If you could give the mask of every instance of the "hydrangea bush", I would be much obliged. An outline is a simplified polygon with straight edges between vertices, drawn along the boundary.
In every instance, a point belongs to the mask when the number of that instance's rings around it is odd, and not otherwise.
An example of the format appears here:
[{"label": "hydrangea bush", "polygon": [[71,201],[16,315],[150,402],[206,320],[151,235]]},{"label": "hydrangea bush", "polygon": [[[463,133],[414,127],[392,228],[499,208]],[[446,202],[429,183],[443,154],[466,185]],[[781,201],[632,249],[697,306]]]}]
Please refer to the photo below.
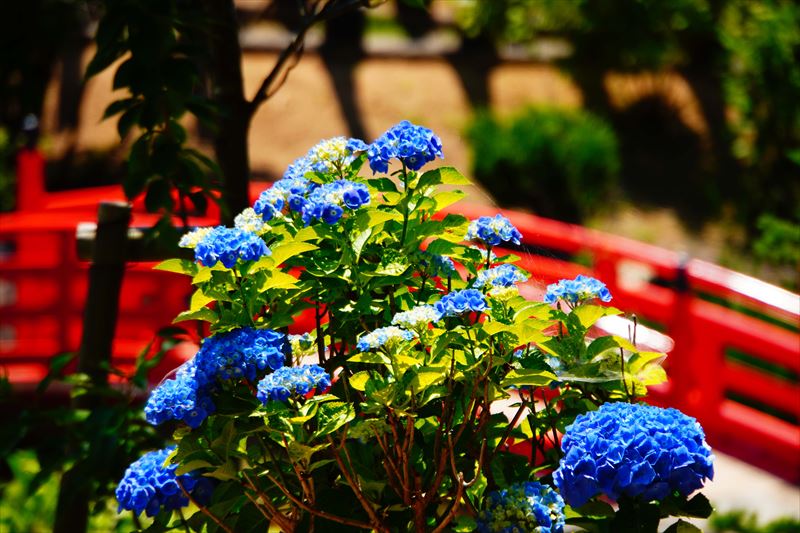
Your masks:
[{"label": "hydrangea bush", "polygon": [[172,431],[176,446],[147,454],[129,468],[118,490],[120,508],[152,516],[148,532],[180,527],[194,531],[424,531],[559,532],[567,523],[594,531],[655,531],[660,517],[707,514],[707,501],[691,494],[712,476],[712,458],[697,422],[675,411],[639,405],[649,386],[665,381],[661,354],[641,350],[628,338],[598,335],[592,328],[600,318],[621,312],[603,304],[612,298],[602,282],[581,276],[549,286],[541,303],[522,298],[517,287],[530,278],[509,250],[522,243],[523,235],[502,215],[474,220],[441,212],[464,195],[452,187],[469,183],[454,168],[421,169],[443,155],[440,139],[430,129],[401,121],[371,144],[341,137],[321,142],[298,160],[236,220],[236,228],[200,228],[184,236],[180,245],[194,250],[195,260],[170,259],[157,268],[190,276],[195,290],[188,309],[175,321],[202,321],[207,333],[196,356],[153,390],[145,408],[147,421]]}]

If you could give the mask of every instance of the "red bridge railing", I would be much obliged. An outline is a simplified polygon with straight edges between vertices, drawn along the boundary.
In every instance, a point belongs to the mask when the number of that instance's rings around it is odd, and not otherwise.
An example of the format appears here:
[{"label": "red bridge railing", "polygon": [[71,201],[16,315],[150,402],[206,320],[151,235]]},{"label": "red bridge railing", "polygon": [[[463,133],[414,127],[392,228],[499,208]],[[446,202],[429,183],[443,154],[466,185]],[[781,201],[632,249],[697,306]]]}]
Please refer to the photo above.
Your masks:
[{"label": "red bridge railing", "polygon": [[[795,482],[800,482],[800,296],[747,276],[698,260],[687,260],[678,253],[577,226],[516,212],[504,212],[524,235],[521,266],[530,272],[537,287],[582,273],[604,280],[614,296],[614,304],[674,339],[676,345],[666,362],[670,384],[653,389],[650,401],[679,408],[701,421],[713,446]],[[80,337],[87,265],[78,260],[75,251],[75,228],[80,221],[93,220],[99,199],[122,199],[121,189],[113,187],[87,191],[41,195],[37,201],[25,200],[34,210],[0,216],[0,366],[14,383],[34,383],[45,375],[49,357],[57,353],[77,350]],[[129,364],[158,328],[168,325],[176,314],[186,308],[190,288],[179,276],[151,270],[152,263],[131,264],[125,276],[115,348],[119,363]],[[458,212],[472,218],[490,213],[486,206],[458,205]],[[148,226],[152,221],[140,213],[134,215],[133,225]],[[164,364],[164,369],[177,366],[181,356]]]},{"label": "red bridge railing", "polygon": [[[511,211],[503,211],[524,236],[521,265],[542,285],[581,273],[592,275],[605,282],[614,296],[614,305],[636,315],[645,324],[652,326],[673,338],[675,345],[665,363],[670,379],[666,386],[652,388],[650,401],[678,408],[699,419],[713,446],[795,482],[800,482],[800,326],[800,296],[751,277],[699,260],[687,259],[680,254],[631,240],[548,219]],[[472,218],[487,214],[485,206],[458,206],[458,212]]]}]

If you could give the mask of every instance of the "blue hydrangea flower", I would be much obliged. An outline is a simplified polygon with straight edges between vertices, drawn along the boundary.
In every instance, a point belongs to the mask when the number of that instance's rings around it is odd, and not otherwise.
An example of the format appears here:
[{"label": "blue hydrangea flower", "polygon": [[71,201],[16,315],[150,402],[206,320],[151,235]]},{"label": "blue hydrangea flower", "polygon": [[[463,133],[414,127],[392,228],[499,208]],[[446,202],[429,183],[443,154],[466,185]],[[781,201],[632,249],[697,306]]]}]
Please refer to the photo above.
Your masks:
[{"label": "blue hydrangea flower", "polygon": [[477,523],[479,533],[561,533],[565,524],[564,509],[565,504],[561,496],[550,487],[536,482],[526,482],[513,485],[507,489],[491,492],[486,499],[486,509],[481,512],[478,518]]},{"label": "blue hydrangea flower", "polygon": [[356,346],[359,351],[364,352],[385,347],[389,348],[393,347],[396,343],[404,340],[409,341],[415,338],[416,334],[412,331],[405,330],[395,326],[390,326],[377,329],[360,337]]},{"label": "blue hydrangea flower", "polygon": [[705,479],[713,479],[713,455],[705,440],[703,430],[697,421],[672,408],[664,409],[643,404],[605,403],[596,411],[578,416],[573,424],[567,427],[561,444],[564,455],[553,477],[554,482],[567,502],[574,507],[580,507],[599,494],[605,494],[614,501],[623,495],[646,502],[663,499],[675,490],[685,497],[703,486]]},{"label": "blue hydrangea flower", "polygon": [[418,332],[427,328],[430,323],[439,321],[441,318],[441,314],[434,306],[428,305],[419,305],[409,310],[396,313],[392,320],[392,324],[397,325],[409,330],[413,330]]},{"label": "blue hydrangea flower", "polygon": [[367,149],[367,155],[371,169],[375,172],[387,172],[390,160],[398,159],[407,167],[412,170],[418,170],[427,163],[433,161],[436,157],[443,158],[441,140],[429,129],[422,126],[415,125],[407,121],[402,121],[389,129],[370,145]]},{"label": "blue hydrangea flower", "polygon": [[301,334],[292,334],[288,335],[288,339],[291,353],[295,361],[305,356],[310,356],[317,353],[317,345],[313,336],[308,332]]},{"label": "blue hydrangea flower", "polygon": [[236,228],[227,228],[219,225],[213,229],[200,240],[195,248],[195,259],[206,266],[212,266],[219,261],[227,268],[231,268],[236,264],[237,260],[254,261],[271,253],[262,239],[253,233]]},{"label": "blue hydrangea flower", "polygon": [[504,264],[499,266],[483,270],[479,273],[475,282],[474,287],[479,289],[486,288],[503,288],[514,287],[518,283],[527,281],[527,278],[518,267],[510,264]]},{"label": "blue hydrangea flower", "polygon": [[213,386],[218,380],[243,379],[255,381],[258,375],[267,371],[281,368],[284,364],[288,344],[285,334],[273,330],[244,327],[224,333],[220,333],[205,339],[194,360],[197,368],[196,380],[200,386]]},{"label": "blue hydrangea flower", "polygon": [[167,458],[176,447],[172,446],[161,450],[148,452],[128,467],[116,490],[116,495],[119,505],[118,512],[129,510],[138,515],[144,510],[149,517],[155,516],[162,508],[168,512],[189,505],[189,499],[183,494],[184,489],[200,504],[204,505],[210,503],[214,485],[210,479],[191,473],[176,476],[177,465],[164,465]]},{"label": "blue hydrangea flower", "polygon": [[302,176],[312,170],[305,159],[301,158],[291,165],[282,179],[277,181],[268,189],[262,192],[253,207],[255,213],[262,217],[264,221],[268,221],[289,211],[300,213],[305,205],[307,194],[318,186]]},{"label": "blue hydrangea flower", "polygon": [[561,300],[573,305],[589,300],[597,298],[604,302],[610,302],[612,297],[605,284],[594,278],[579,275],[573,280],[561,280],[557,283],[548,285],[544,300],[546,303],[554,303]]},{"label": "blue hydrangea flower", "polygon": [[253,208],[246,208],[234,218],[234,227],[241,230],[261,236],[265,234],[271,230],[271,227],[265,222],[261,216],[257,214]]},{"label": "blue hydrangea flower", "polygon": [[466,238],[468,240],[480,242],[488,246],[495,246],[505,242],[511,242],[518,245],[520,244],[522,236],[515,226],[503,215],[497,214],[495,217],[483,216],[473,221],[469,224]]},{"label": "blue hydrangea flower", "polygon": [[448,317],[457,316],[469,312],[481,312],[487,309],[487,305],[485,297],[479,290],[473,289],[466,289],[464,290],[454,291],[446,295],[439,301],[435,303],[435,307],[442,317]]},{"label": "blue hydrangea flower", "polygon": [[175,378],[164,381],[152,391],[145,407],[146,420],[155,426],[170,420],[182,421],[193,428],[199,427],[206,418],[216,410],[211,396],[220,381],[243,378],[253,382],[267,371],[277,369],[283,366],[289,346],[285,335],[277,331],[266,329],[242,328],[215,335],[206,339],[195,357],[179,368]]},{"label": "blue hydrangea flower", "polygon": [[452,259],[446,256],[438,255],[423,251],[421,254],[422,258],[420,262],[422,269],[429,277],[441,276],[446,277],[451,276],[456,273],[455,265]]},{"label": "blue hydrangea flower", "polygon": [[302,209],[302,221],[307,225],[316,220],[321,220],[328,224],[335,224],[343,216],[345,208],[352,211],[370,203],[370,195],[366,185],[346,180],[339,180],[319,186],[310,192]]},{"label": "blue hydrangea flower", "polygon": [[283,367],[268,375],[259,382],[258,387],[257,397],[264,405],[269,401],[285,401],[293,394],[304,396],[313,390],[325,390],[331,386],[330,376],[324,369],[316,364],[293,367]]},{"label": "blue hydrangea flower", "polygon": [[341,136],[321,141],[310,149],[305,158],[313,171],[325,174],[329,174],[343,169],[351,164],[356,156],[354,152],[366,149],[365,143],[358,139],[351,138],[349,139]]},{"label": "blue hydrangea flower", "polygon": [[195,360],[190,360],[178,369],[176,377],[162,382],[150,395],[144,409],[146,419],[150,424],[157,425],[170,420],[182,421],[193,428],[197,428],[209,415],[215,411],[215,406],[208,393],[204,387],[199,386],[195,378],[196,374]]}]

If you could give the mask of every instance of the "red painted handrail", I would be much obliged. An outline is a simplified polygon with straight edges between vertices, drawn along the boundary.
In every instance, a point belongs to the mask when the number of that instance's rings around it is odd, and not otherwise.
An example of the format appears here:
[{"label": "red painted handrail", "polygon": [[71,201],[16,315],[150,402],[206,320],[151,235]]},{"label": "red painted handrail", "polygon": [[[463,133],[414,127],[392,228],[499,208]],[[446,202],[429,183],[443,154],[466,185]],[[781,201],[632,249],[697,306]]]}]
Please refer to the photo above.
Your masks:
[{"label": "red painted handrail", "polygon": [[[531,273],[535,293],[547,284],[585,272],[604,281],[612,292],[615,306],[636,314],[645,324],[654,324],[675,340],[675,348],[665,363],[671,382],[652,391],[653,402],[676,407],[700,420],[712,445],[795,482],[800,482],[800,335],[800,296],[763,282],[703,261],[684,259],[681,254],[586,228],[517,212],[503,211],[523,234],[524,244],[537,252],[522,252],[520,265]],[[0,216],[0,302],[0,367],[6,366],[13,381],[35,381],[45,374],[49,355],[78,348],[87,267],[74,256],[76,223],[94,219],[98,200],[122,198],[119,186],[99,189],[48,194],[38,190],[26,197],[27,210]],[[136,264],[126,272],[115,350],[125,364],[131,364],[137,351],[150,340],[155,329],[165,325],[185,307],[190,287],[180,276],[150,270],[151,264]],[[452,211],[473,218],[498,211],[485,206],[460,205]],[[153,218],[135,210],[133,225],[149,225]],[[763,370],[771,364],[783,369],[788,379]],[[747,356],[743,359],[730,357],[732,349]],[[580,257],[582,264],[558,257]],[[262,188],[256,184],[251,191],[254,198]]]}]

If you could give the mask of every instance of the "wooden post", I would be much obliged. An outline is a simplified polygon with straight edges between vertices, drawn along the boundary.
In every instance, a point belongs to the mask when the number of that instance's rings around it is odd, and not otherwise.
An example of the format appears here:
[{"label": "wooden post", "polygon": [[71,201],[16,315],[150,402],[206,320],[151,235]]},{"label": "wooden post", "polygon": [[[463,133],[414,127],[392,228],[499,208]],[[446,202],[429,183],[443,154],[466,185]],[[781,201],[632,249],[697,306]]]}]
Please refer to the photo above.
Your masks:
[{"label": "wooden post", "polygon": [[[78,362],[78,372],[88,374],[94,386],[104,386],[107,382],[119,305],[119,299],[127,251],[127,236],[131,213],[131,205],[121,202],[104,202],[99,205],[96,239],[91,266],[89,270],[88,291],[84,313],[84,322]],[[80,462],[62,475],[53,533],[84,533],[88,526],[90,487],[91,479],[80,472]],[[96,405],[100,398],[84,395],[74,403],[74,407],[89,409]]]}]

